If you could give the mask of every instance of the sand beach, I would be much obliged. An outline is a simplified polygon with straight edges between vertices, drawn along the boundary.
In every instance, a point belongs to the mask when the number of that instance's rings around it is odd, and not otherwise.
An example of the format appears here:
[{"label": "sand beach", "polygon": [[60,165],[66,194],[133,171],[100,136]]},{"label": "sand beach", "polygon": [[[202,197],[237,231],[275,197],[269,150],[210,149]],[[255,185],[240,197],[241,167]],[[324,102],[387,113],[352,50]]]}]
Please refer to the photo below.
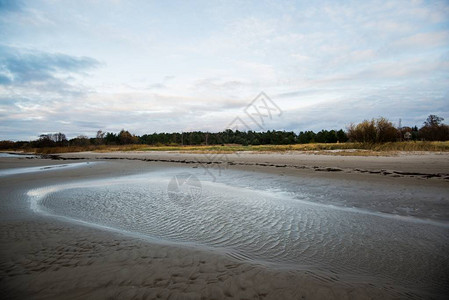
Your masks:
[{"label": "sand beach", "polygon": [[[406,154],[390,157],[358,157],[294,153],[278,154],[240,153],[217,157],[193,153],[145,152],[99,153],[90,152],[65,154],[51,157],[0,157],[1,199],[0,206],[1,224],[1,291],[3,299],[73,299],[77,298],[94,299],[110,298],[133,299],[396,299],[443,298],[448,291],[449,173],[449,155],[444,153]],[[230,198],[243,197],[245,190],[234,191],[230,188],[262,189],[268,182],[274,182],[273,187],[289,189],[296,193],[295,180],[321,195],[334,195],[344,187],[342,196],[331,200],[319,196],[306,200],[296,198],[302,206],[282,203],[281,216],[261,214],[244,226],[254,226],[253,233],[240,234],[245,228],[226,223],[216,230],[215,223],[220,223],[219,215],[208,221],[214,207],[197,211],[198,228],[185,229],[186,224],[196,224],[194,220],[169,219],[167,225],[160,219],[143,223],[139,210],[127,211],[120,204],[117,195],[105,196],[107,191],[115,192],[112,186],[128,186],[129,182],[119,178],[140,178],[143,187],[157,179],[145,174],[174,174],[179,170],[196,172],[202,184],[204,201],[212,201],[211,190]],[[368,263],[364,258],[344,256],[364,240],[367,246],[360,249],[378,245],[371,237],[359,237],[370,233],[347,228],[358,222],[378,222],[378,218],[397,227],[391,231],[407,237],[385,250],[400,252],[399,256],[372,250],[373,255],[379,262]],[[320,226],[311,225],[313,253],[297,250],[304,242],[301,230],[279,226],[279,232],[289,232],[293,248],[279,250],[287,237],[272,241],[270,235],[258,230],[270,222],[266,230],[273,230],[288,210],[297,210],[290,225],[298,221],[297,215]],[[99,197],[119,202],[106,202],[120,207],[111,214],[118,217],[121,209],[127,212],[120,224],[98,216],[110,211],[93,206],[81,214],[87,203],[79,205],[80,199],[88,199],[97,192],[85,183],[99,180],[108,187]],[[266,196],[268,200],[219,207],[228,211],[234,207],[237,219],[241,210],[261,204],[261,210],[278,212],[280,195],[256,194],[250,190],[246,199]],[[353,266],[346,268],[327,252],[319,252],[326,247],[341,255],[341,259],[360,260],[360,270]],[[378,271],[373,265],[392,265],[387,256],[397,259],[395,268]],[[32,207],[33,190],[45,195],[37,201],[38,209]],[[413,259],[419,272],[415,274],[403,266]],[[350,238],[352,244],[335,240],[339,233]],[[359,218],[337,225],[341,216]],[[390,274],[402,274],[403,278],[390,278]],[[129,221],[127,217],[137,215],[141,218]],[[338,233],[325,235],[333,227]],[[344,196],[354,194],[354,190],[360,191],[356,197]],[[62,185],[62,192],[51,190]],[[417,249],[406,249],[414,242]],[[306,207],[310,213],[301,214]],[[167,209],[176,209],[171,203]],[[208,224],[210,229],[199,226]]]}]

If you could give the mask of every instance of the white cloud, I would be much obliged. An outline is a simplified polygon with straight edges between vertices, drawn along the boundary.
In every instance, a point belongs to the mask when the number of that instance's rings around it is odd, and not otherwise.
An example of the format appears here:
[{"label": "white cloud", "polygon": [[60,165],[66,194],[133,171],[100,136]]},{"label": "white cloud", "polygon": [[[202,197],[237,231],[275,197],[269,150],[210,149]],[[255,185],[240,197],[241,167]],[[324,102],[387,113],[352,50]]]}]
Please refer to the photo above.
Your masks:
[{"label": "white cloud", "polygon": [[[141,133],[156,131],[205,130],[220,130],[263,89],[286,109],[285,116],[273,123],[273,129],[319,129],[330,126],[343,127],[350,122],[383,114],[388,117],[414,120],[434,110],[449,119],[449,109],[443,104],[449,93],[447,85],[449,42],[449,5],[444,1],[401,1],[387,2],[374,0],[343,2],[325,1],[318,4],[314,2],[275,1],[206,3],[202,5],[182,3],[174,7],[160,2],[50,2],[42,1],[31,2],[0,17],[0,36],[4,45],[24,53],[32,50],[39,58],[33,62],[21,56],[12,64],[3,63],[0,69],[0,126],[4,135],[0,138],[30,137],[50,130],[64,131],[69,135],[94,133],[97,129],[116,130],[124,128]],[[60,60],[49,58],[41,53],[58,53]],[[76,68],[90,63],[97,68]]]},{"label": "white cloud", "polygon": [[403,48],[409,47],[413,47],[414,49],[419,48],[432,48],[440,46],[447,46],[449,39],[449,31],[439,31],[437,32],[433,32],[419,33],[409,36],[403,38],[394,43],[395,46]]}]

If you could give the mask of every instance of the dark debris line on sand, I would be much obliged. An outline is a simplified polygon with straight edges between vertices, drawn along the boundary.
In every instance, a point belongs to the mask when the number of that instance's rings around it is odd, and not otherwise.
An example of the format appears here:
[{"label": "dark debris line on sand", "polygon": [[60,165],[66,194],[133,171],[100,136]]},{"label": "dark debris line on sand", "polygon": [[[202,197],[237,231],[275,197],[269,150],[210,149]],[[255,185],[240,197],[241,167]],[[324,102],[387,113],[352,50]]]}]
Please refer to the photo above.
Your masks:
[{"label": "dark debris line on sand", "polygon": [[[380,170],[372,170],[356,168],[345,168],[325,167],[317,166],[297,165],[262,163],[240,162],[221,161],[218,160],[214,161],[201,162],[206,164],[227,165],[260,166],[268,167],[285,168],[308,169],[320,172],[335,172],[358,173],[365,173],[393,177],[400,177],[419,178],[426,179],[435,178],[449,181],[449,173],[431,173],[409,172],[391,170],[391,171],[382,169]],[[196,160],[179,159],[181,160],[173,159],[157,159],[141,158],[109,157],[98,157],[92,159],[103,160],[136,160],[154,162],[164,162],[188,164],[196,164],[200,162]],[[48,155],[41,155],[41,158],[57,160],[82,160],[91,159],[93,158],[81,157],[68,158],[53,154]]]}]

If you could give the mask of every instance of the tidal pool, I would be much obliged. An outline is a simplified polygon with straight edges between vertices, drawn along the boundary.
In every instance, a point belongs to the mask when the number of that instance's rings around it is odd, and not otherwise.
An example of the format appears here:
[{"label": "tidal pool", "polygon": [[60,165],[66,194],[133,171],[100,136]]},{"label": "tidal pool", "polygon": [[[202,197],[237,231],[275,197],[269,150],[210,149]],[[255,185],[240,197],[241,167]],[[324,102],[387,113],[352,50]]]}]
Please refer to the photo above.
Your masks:
[{"label": "tidal pool", "polygon": [[[384,189],[376,184],[322,179],[284,177],[251,172],[225,171],[215,183],[200,169],[175,169],[171,168],[138,175],[83,181],[70,182],[66,184],[45,187],[29,191],[31,207],[36,212],[64,217],[163,241],[221,251],[234,258],[282,268],[301,269],[311,269],[333,274],[335,278],[356,278],[360,281],[375,282],[385,285],[397,285],[412,289],[443,292],[448,291],[449,273],[449,224],[446,218],[448,213],[447,206],[437,206],[441,202],[448,201],[448,195],[440,192],[401,187]],[[188,180],[182,181],[192,175],[199,180],[193,185],[188,186]],[[173,192],[173,179],[180,188]]]}]

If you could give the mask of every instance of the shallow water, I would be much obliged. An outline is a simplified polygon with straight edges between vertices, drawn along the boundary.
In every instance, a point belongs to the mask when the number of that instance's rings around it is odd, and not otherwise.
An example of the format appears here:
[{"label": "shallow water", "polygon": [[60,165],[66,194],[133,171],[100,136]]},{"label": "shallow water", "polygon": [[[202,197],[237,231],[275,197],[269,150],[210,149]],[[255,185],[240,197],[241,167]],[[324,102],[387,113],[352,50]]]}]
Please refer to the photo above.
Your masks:
[{"label": "shallow water", "polygon": [[0,152],[0,158],[34,158],[38,157],[36,155],[28,154],[18,154],[10,153]]},{"label": "shallow water", "polygon": [[91,164],[95,164],[96,162],[95,163],[91,162],[80,162],[78,163],[62,164],[50,165],[46,166],[28,167],[16,168],[4,169],[0,170],[0,177],[4,176],[17,175],[28,173],[36,173],[46,171],[51,171],[64,169],[71,168],[82,167]]},{"label": "shallow water", "polygon": [[[396,200],[399,204],[412,194],[420,199],[419,190],[383,190],[364,183],[353,184],[321,179],[294,179],[247,172],[225,171],[218,182],[212,182],[201,170],[183,169],[171,169],[132,176],[83,182],[76,182],[33,190],[29,192],[32,209],[38,212],[62,216],[166,241],[192,245],[220,250],[235,258],[295,269],[314,269],[331,273],[336,278],[350,276],[388,284],[432,291],[447,291],[449,256],[449,224],[444,221],[445,211],[429,209],[427,217],[413,215],[413,205],[399,209],[390,205]],[[200,182],[174,194],[172,188],[166,189],[179,174],[193,174],[200,178]],[[414,208],[425,205],[417,201]],[[359,198],[360,207],[353,207]],[[422,197],[436,197],[423,193]]]}]

